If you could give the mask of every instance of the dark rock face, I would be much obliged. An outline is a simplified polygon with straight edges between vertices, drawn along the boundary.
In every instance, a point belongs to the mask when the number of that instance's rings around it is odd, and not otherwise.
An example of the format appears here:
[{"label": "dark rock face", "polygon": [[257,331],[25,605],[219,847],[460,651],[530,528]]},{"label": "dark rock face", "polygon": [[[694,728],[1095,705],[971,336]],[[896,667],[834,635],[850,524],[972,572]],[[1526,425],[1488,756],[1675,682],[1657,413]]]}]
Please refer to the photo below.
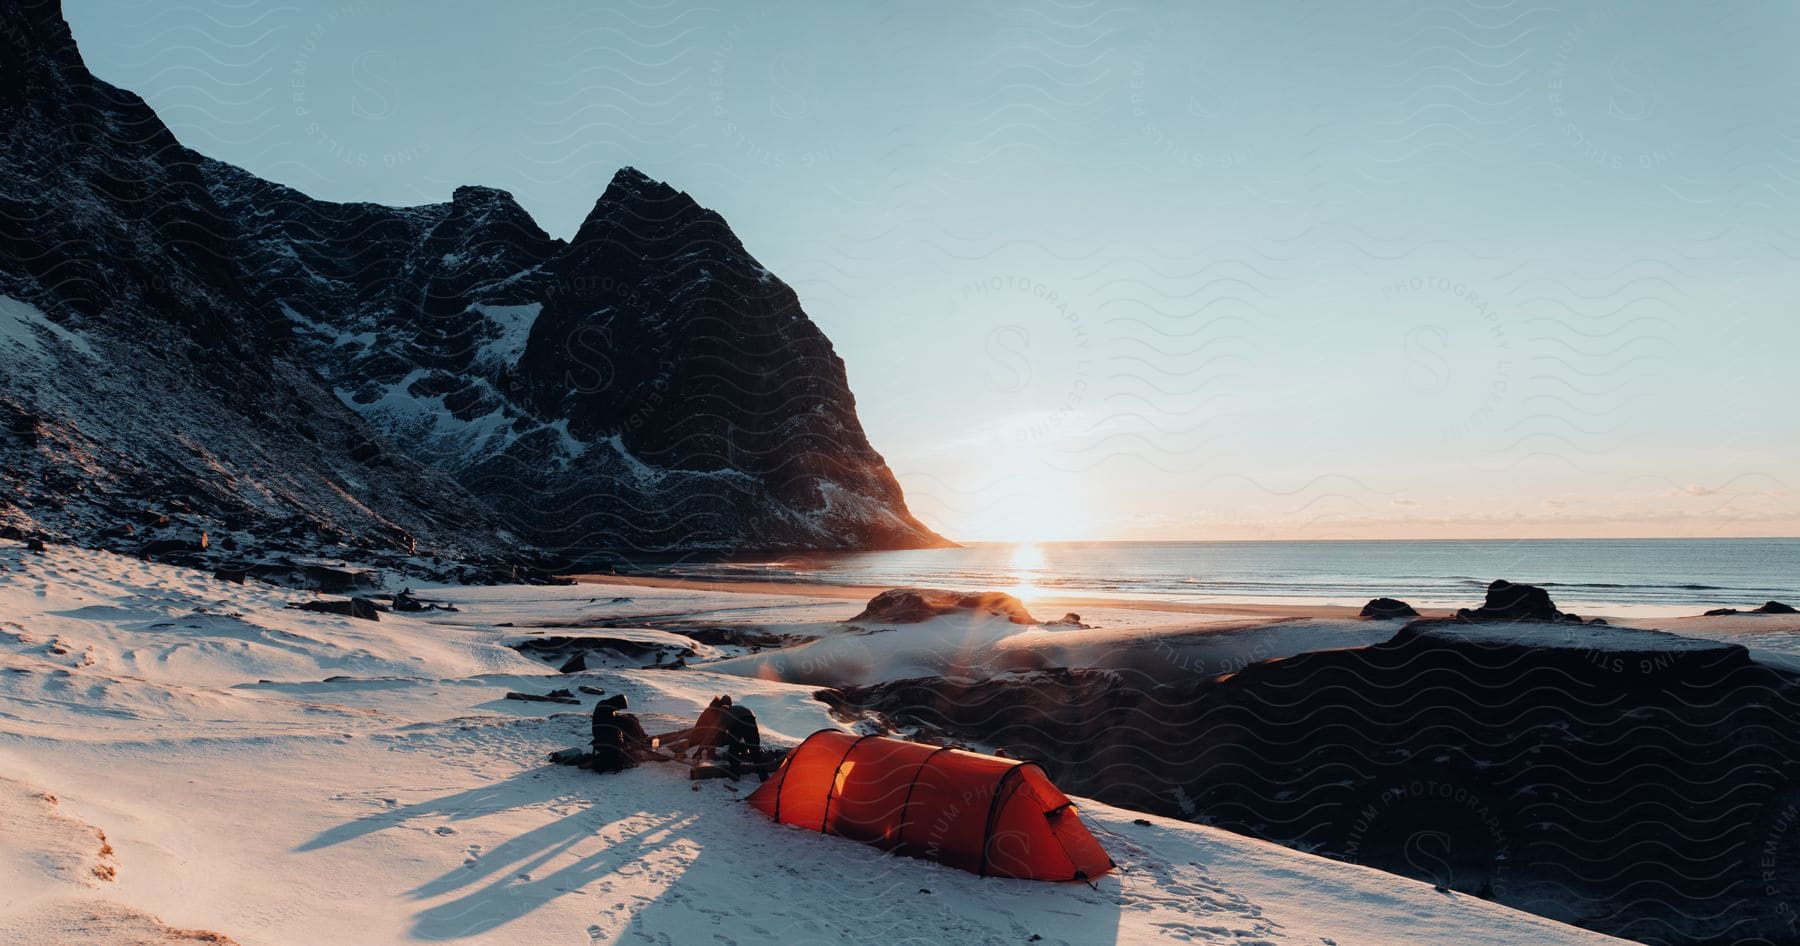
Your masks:
[{"label": "dark rock face", "polygon": [[1485,603],[1476,609],[1459,609],[1454,616],[1456,620],[1466,622],[1506,622],[1529,621],[1557,622],[1569,617],[1558,611],[1547,592],[1536,586],[1513,583],[1501,578],[1488,586]]},{"label": "dark rock face", "polygon": [[971,683],[929,678],[819,694],[844,717],[875,711],[897,725],[916,726],[1039,762],[1065,791],[1159,814],[1195,820],[1325,855],[1384,869],[1603,932],[1651,944],[1799,943],[1788,908],[1800,894],[1800,847],[1788,842],[1800,800],[1800,678],[1753,661],[1742,647],[1611,628],[1601,645],[1536,646],[1507,626],[1414,625],[1384,644],[1266,661],[1221,678],[1110,670],[1051,670]]},{"label": "dark rock face", "polygon": [[206,550],[205,546],[201,541],[181,539],[159,539],[145,544],[138,549],[138,556],[145,559],[160,558],[187,553],[194,553]]},{"label": "dark rock face", "polygon": [[943,543],[909,515],[897,483],[860,428],[842,363],[788,286],[755,262],[722,219],[683,193],[627,167],[615,176],[572,241],[548,237],[504,190],[462,186],[446,203],[406,208],[324,202],[184,149],[143,101],[90,75],[55,4],[30,0],[0,10],[0,305],[38,339],[24,351],[0,354],[0,452],[10,489],[0,519],[85,542],[148,497],[217,538],[294,548],[519,560],[547,548],[564,565],[610,553],[740,549],[915,547]]},{"label": "dark rock face", "polygon": [[1365,618],[1384,619],[1414,617],[1419,614],[1410,604],[1396,599],[1383,597],[1369,600],[1360,611],[1360,616]]},{"label": "dark rock face", "polygon": [[1753,610],[1757,613],[1792,614],[1800,613],[1792,606],[1776,601],[1769,601]]},{"label": "dark rock face", "polygon": [[997,592],[967,593],[933,589],[903,588],[881,592],[872,599],[864,610],[850,619],[850,623],[886,623],[895,624],[918,623],[937,617],[962,611],[974,611],[1004,617],[1014,624],[1038,624],[1019,600],[1013,596]]},{"label": "dark rock face", "polygon": [[372,571],[277,559],[273,561],[246,565],[229,566],[230,570],[243,572],[246,576],[288,587],[334,594],[349,594],[360,591],[371,592],[380,589],[382,582],[380,574]]},{"label": "dark rock face", "polygon": [[289,605],[295,609],[330,614],[336,614],[371,621],[379,621],[379,608],[371,599],[357,597],[346,599],[307,601]]},{"label": "dark rock face", "polygon": [[560,673],[573,673],[591,669],[668,667],[696,656],[694,648],[660,644],[615,637],[554,635],[528,638],[510,645],[522,655],[557,665]]}]

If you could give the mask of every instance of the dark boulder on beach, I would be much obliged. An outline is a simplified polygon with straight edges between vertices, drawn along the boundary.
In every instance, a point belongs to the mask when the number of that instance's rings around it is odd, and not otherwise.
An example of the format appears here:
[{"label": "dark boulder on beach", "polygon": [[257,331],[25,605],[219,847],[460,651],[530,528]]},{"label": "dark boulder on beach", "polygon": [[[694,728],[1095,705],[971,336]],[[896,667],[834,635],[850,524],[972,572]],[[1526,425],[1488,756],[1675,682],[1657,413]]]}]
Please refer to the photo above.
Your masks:
[{"label": "dark boulder on beach", "polygon": [[1360,611],[1360,617],[1375,619],[1392,619],[1418,616],[1418,612],[1409,603],[1396,599],[1384,597],[1369,600]]},{"label": "dark boulder on beach", "polygon": [[1726,616],[1742,614],[1794,614],[1799,613],[1794,607],[1778,601],[1771,600],[1756,608],[1744,611],[1734,608],[1722,608],[1712,609],[1704,612],[1702,616]]},{"label": "dark boulder on beach", "polygon": [[902,588],[882,592],[871,599],[866,608],[846,623],[885,623],[896,624],[919,623],[948,614],[970,611],[1004,617],[1013,624],[1038,624],[1016,597],[1000,592],[965,593],[938,589]]},{"label": "dark boulder on beach", "polygon": [[1500,578],[1489,585],[1484,604],[1478,608],[1457,610],[1455,620],[1466,623],[1532,621],[1557,622],[1564,620],[1565,616],[1555,606],[1547,591],[1537,586],[1515,583]]}]

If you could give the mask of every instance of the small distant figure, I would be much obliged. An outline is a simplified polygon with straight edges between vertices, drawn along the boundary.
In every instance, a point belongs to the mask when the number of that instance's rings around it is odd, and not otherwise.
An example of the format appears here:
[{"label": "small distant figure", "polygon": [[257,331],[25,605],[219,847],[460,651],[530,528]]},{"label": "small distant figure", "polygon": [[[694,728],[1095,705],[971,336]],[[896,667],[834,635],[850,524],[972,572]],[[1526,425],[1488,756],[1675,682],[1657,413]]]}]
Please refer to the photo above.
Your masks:
[{"label": "small distant figure", "polygon": [[650,751],[650,741],[636,715],[621,712],[629,705],[623,693],[597,702],[592,723],[592,751],[588,764],[589,769],[598,773],[613,773],[638,765],[638,755]]}]

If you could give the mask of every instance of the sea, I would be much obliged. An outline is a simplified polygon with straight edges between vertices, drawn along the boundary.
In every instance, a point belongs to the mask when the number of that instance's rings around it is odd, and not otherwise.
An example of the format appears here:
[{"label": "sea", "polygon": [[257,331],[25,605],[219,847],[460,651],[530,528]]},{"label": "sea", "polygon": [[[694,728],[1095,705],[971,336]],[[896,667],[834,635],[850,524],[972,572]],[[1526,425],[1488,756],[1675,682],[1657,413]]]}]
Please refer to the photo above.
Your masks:
[{"label": "sea", "polygon": [[1800,538],[1680,539],[1389,540],[976,543],[949,549],[750,557],[714,563],[672,566],[667,570],[696,577],[813,583],[1008,591],[1028,600],[1082,597],[1184,603],[1289,603],[1359,605],[1373,597],[1388,596],[1427,606],[1472,606],[1480,603],[1487,584],[1498,578],[1543,586],[1564,611],[1682,614],[1718,607],[1751,608],[1773,599],[1800,606]]}]

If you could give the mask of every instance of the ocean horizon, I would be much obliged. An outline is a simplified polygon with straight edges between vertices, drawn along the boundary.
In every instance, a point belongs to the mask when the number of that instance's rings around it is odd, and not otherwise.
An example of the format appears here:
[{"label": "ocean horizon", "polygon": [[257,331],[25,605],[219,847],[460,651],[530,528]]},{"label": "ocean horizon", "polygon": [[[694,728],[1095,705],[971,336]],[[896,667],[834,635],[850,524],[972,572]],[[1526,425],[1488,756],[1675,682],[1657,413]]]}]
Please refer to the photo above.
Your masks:
[{"label": "ocean horizon", "polygon": [[1031,600],[1110,598],[1177,603],[1289,603],[1359,605],[1373,597],[1390,596],[1428,607],[1477,606],[1488,583],[1498,578],[1544,586],[1565,609],[1644,614],[1676,614],[1718,607],[1754,607],[1767,600],[1800,600],[1800,538],[1521,539],[1336,539],[1042,542],[1032,543],[977,542],[944,549],[732,557],[723,561],[660,566],[653,571],[697,577],[841,585],[928,586],[967,591],[1000,590]]}]

